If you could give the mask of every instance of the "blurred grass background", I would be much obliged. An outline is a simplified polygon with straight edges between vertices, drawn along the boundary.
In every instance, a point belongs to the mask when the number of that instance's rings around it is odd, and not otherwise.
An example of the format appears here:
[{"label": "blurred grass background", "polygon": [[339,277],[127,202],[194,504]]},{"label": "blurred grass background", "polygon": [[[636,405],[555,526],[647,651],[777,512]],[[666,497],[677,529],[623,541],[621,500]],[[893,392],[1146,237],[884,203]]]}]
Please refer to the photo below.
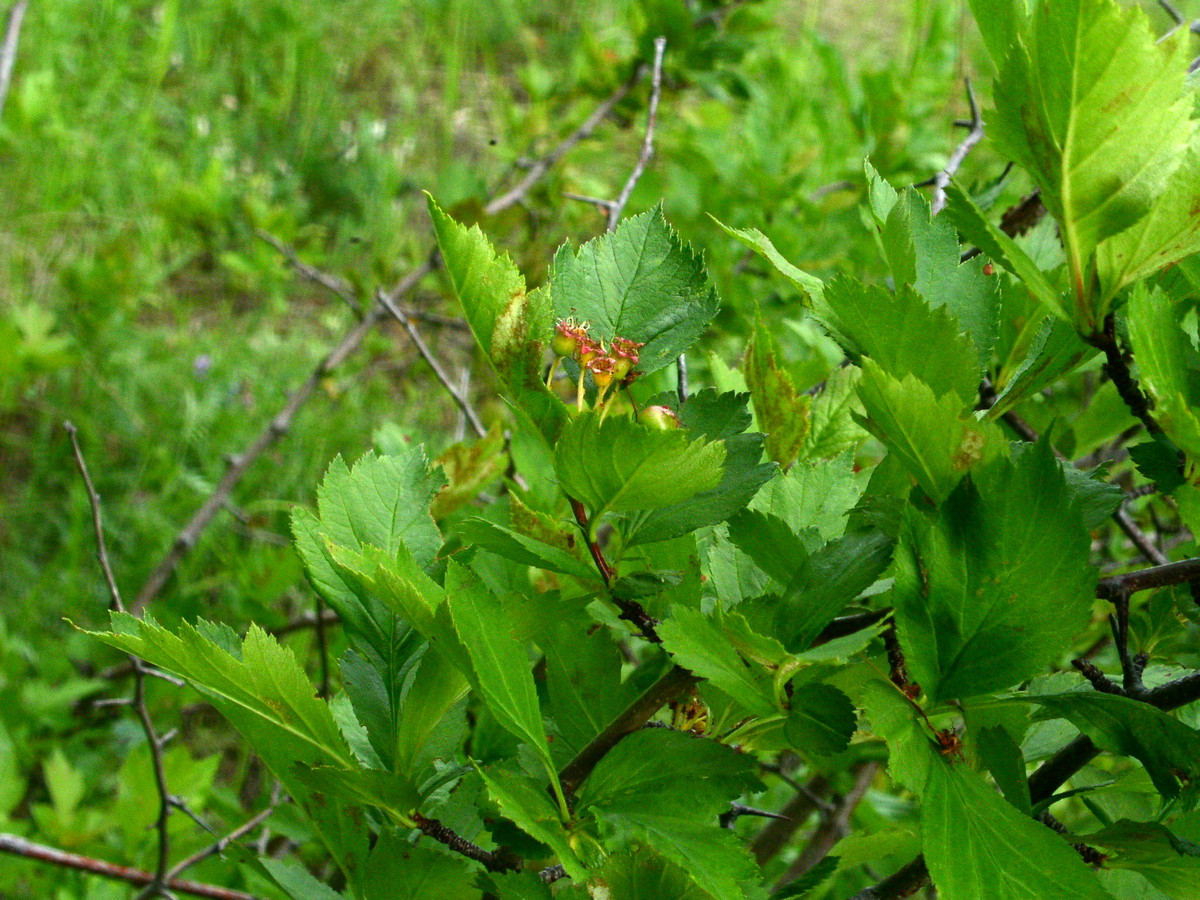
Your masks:
[{"label": "blurred grass background", "polygon": [[[600,0],[548,4],[534,0],[191,0],[31,0],[0,131],[0,641],[0,829],[128,864],[145,865],[154,844],[138,802],[150,773],[134,722],[81,701],[112,687],[95,676],[117,659],[64,623],[100,624],[108,600],[96,567],[90,517],[61,422],[75,421],[104,501],[109,547],[122,589],[132,596],[220,477],[227,457],[245,447],[355,319],[347,306],[301,278],[255,232],[266,230],[353,285],[363,304],[425,258],[431,245],[423,189],[459,218],[477,220],[537,284],[559,242],[587,240],[603,227],[598,211],[561,194],[615,195],[642,141],[645,84],[514,209],[483,221],[485,200],[564,136],[626,77],[658,33],[669,37],[656,159],[633,195],[628,214],[664,201],[668,219],[706,254],[725,306],[709,345],[727,364],[735,362],[756,307],[786,335],[787,362],[803,387],[829,367],[790,290],[715,228],[707,213],[733,226],[762,228],[792,261],[817,273],[879,274],[878,253],[859,211],[864,156],[897,185],[920,181],[937,172],[961,136],[952,123],[967,112],[960,80],[982,59],[964,3],[769,0],[731,5],[679,0]],[[399,330],[388,325],[325,382],[286,436],[250,472],[154,606],[154,615],[278,626],[314,602],[286,540],[289,505],[311,501],[319,476],[335,453],[357,458],[381,429],[441,451],[455,439],[457,414]],[[186,708],[171,781],[204,814],[229,822],[262,789],[253,766],[201,708]],[[125,897],[124,888],[0,856],[0,887],[15,897]],[[473,348],[463,333],[424,325],[426,337],[456,374],[471,368]],[[982,147],[959,173],[967,181],[995,178],[1003,166]],[[454,315],[436,275],[425,280],[412,303]],[[487,421],[504,415],[479,370],[472,388]],[[205,844],[206,834],[178,815],[179,851]],[[178,691],[155,684],[155,703],[178,704]],[[197,878],[227,879],[229,866],[215,865]]]}]

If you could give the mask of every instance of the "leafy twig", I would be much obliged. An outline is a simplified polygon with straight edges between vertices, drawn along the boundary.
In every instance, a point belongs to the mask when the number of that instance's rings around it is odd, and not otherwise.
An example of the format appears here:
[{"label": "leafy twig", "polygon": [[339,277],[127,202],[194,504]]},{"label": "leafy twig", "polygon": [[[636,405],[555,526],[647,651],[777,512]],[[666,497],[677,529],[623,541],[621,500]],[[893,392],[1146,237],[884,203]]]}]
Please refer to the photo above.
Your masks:
[{"label": "leafy twig", "polygon": [[0,113],[2,115],[7,95],[11,84],[11,79],[17,53],[20,35],[29,0],[17,0],[10,9],[7,18],[3,42],[0,46]]},{"label": "leafy twig", "polygon": [[934,191],[931,207],[932,214],[936,215],[946,206],[946,189],[959,168],[970,152],[984,137],[984,124],[969,77],[965,83],[971,118],[969,131],[951,155],[945,167],[935,175],[933,181]]},{"label": "leafy twig", "polygon": [[[170,735],[160,736],[154,725],[147,705],[145,693],[146,677],[145,666],[139,658],[129,653],[134,681],[133,695],[130,704],[135,711],[145,735],[150,753],[155,784],[159,799],[159,808],[155,823],[158,847],[155,871],[145,890],[138,895],[139,900],[165,895],[167,889],[170,849],[169,818],[173,807],[180,804],[171,794],[167,785],[162,750]],[[69,420],[63,424],[69,435],[77,467],[85,486],[91,508],[97,558],[109,591],[112,608],[119,612],[126,612],[125,606],[109,560],[104,532],[101,502],[93,482],[79,443],[77,429]]]},{"label": "leafy twig", "polygon": [[483,864],[488,871],[495,872],[515,871],[520,869],[521,859],[507,849],[499,848],[494,851],[487,851],[470,841],[462,837],[438,820],[428,818],[418,813],[412,817],[418,828],[422,833],[443,844],[456,853]]}]

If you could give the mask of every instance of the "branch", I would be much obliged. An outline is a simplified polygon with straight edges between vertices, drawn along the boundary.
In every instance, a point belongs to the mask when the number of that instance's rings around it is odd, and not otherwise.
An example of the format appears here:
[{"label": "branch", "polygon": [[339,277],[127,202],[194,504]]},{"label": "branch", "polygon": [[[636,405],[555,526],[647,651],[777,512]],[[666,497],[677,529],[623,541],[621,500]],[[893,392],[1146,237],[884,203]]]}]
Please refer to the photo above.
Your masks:
[{"label": "branch", "polygon": [[565,794],[570,798],[604,756],[626,736],[638,730],[664,705],[695,685],[698,680],[691,672],[679,666],[674,666],[630,705],[559,772],[559,779]]},{"label": "branch", "polygon": [[1133,377],[1128,360],[1122,352],[1117,340],[1114,314],[1110,313],[1105,320],[1103,330],[1086,337],[1087,342],[1103,352],[1106,360],[1103,369],[1116,388],[1121,398],[1129,409],[1144,425],[1151,435],[1161,435],[1163,430],[1151,414],[1152,403]]},{"label": "branch", "polygon": [[[29,841],[16,835],[0,833],[0,851],[140,886],[148,886],[154,883],[156,876],[150,872],[68,852]],[[259,900],[255,896],[241,891],[180,879],[172,879],[162,886],[168,890],[211,900]]]},{"label": "branch", "polygon": [[819,809],[824,801],[822,796],[830,787],[828,780],[824,775],[816,775],[805,784],[780,811],[780,818],[770,822],[755,836],[750,845],[750,850],[758,865],[762,866],[786,847],[795,833],[815,810]]},{"label": "branch", "polygon": [[[151,881],[139,896],[139,900],[164,895],[170,858],[169,818],[173,808],[181,802],[171,794],[167,785],[162,751],[168,736],[159,736],[155,728],[146,702],[145,689],[147,677],[144,664],[134,654],[128,654],[134,679],[134,690],[130,704],[135,710],[148,744],[159,805],[155,823],[158,844],[156,866]],[[109,590],[112,608],[125,613],[125,606],[109,561],[104,533],[101,502],[92,480],[78,440],[77,428],[69,421],[63,424],[69,435],[77,467],[84,483],[91,507],[93,528],[97,545],[96,554]]]},{"label": "branch", "polygon": [[431,819],[416,813],[413,818],[419,830],[426,835],[443,844],[458,854],[481,863],[490,872],[518,871],[521,867],[521,859],[505,848],[499,848],[494,851],[487,851],[470,841],[462,837],[437,819]]},{"label": "branch", "polygon": [[936,215],[946,206],[946,189],[959,168],[970,152],[984,137],[984,124],[969,77],[965,82],[966,92],[971,116],[968,133],[951,155],[944,169],[936,174],[933,181],[934,193],[931,205],[932,214]]},{"label": "branch", "polygon": [[460,408],[478,437],[484,437],[487,433],[478,415],[468,399],[451,380],[423,340],[409,316],[398,308],[384,291],[378,290],[377,299],[387,310],[405,329],[422,357],[430,366],[436,377]]},{"label": "branch", "polygon": [[0,114],[2,114],[6,99],[11,83],[11,79],[16,57],[22,25],[29,0],[17,0],[8,13],[3,42],[0,46]]},{"label": "branch", "polygon": [[1096,593],[1097,598],[1111,600],[1120,595],[1127,595],[1145,590],[1170,586],[1200,580],[1200,558],[1193,558],[1141,570],[1107,577],[1097,582]]},{"label": "branch", "polygon": [[215,855],[223,854],[226,848],[240,839],[266,821],[279,805],[280,799],[277,790],[274,797],[266,808],[221,838],[178,863],[170,869],[166,876],[168,883],[175,880],[184,871]]},{"label": "branch", "polygon": [[628,200],[654,152],[654,134],[662,84],[662,66],[667,38],[660,36],[654,40],[654,58],[652,72],[652,85],[649,103],[646,129],[641,150],[634,167],[616,199],[608,209],[607,231],[614,231]]}]

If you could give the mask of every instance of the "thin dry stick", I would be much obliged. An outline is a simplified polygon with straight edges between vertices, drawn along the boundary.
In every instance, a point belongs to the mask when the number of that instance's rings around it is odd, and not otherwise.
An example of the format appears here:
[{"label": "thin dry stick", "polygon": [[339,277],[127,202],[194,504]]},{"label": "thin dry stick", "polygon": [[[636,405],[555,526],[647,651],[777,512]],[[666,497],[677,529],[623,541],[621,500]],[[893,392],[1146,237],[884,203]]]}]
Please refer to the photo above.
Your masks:
[{"label": "thin dry stick", "polygon": [[2,114],[9,89],[16,58],[21,30],[29,0],[16,0],[8,15],[3,42],[0,46],[0,114]]},{"label": "thin dry stick", "polygon": [[[226,472],[214,490],[174,539],[166,555],[151,574],[132,605],[133,613],[141,612],[162,590],[183,558],[194,547],[202,533],[225,504],[233,489],[257,459],[289,430],[298,412],[316,391],[322,380],[357,350],[367,336],[388,313],[384,306],[376,304],[318,364],[308,378],[291,393],[283,408],[272,419],[252,443],[241,453],[229,458]],[[412,270],[388,296],[393,300],[410,292],[435,266],[431,259]]]},{"label": "thin dry stick", "polygon": [[[135,686],[131,703],[140,722],[150,750],[154,779],[159,798],[159,810],[155,822],[158,844],[156,866],[152,880],[139,896],[139,900],[165,895],[170,856],[169,815],[178,802],[170,793],[166,780],[162,750],[168,736],[159,736],[153,724],[145,698],[146,673],[142,661],[132,654],[127,654],[132,667]],[[109,560],[104,532],[100,498],[95,488],[78,440],[77,428],[69,421],[64,424],[70,438],[76,463],[87,492],[92,512],[93,527],[97,544],[96,555],[109,591],[112,607],[119,612],[125,612],[125,606]]]},{"label": "thin dry stick", "polygon": [[484,437],[487,433],[478,415],[468,399],[453,382],[423,340],[412,321],[406,314],[397,307],[386,293],[379,291],[376,296],[380,304],[403,326],[422,357],[430,366],[438,380],[455,401],[469,422],[477,436]]},{"label": "thin dry stick", "polygon": [[666,37],[660,36],[654,40],[654,58],[652,72],[652,84],[648,110],[647,123],[641,150],[634,167],[616,199],[608,209],[607,230],[611,231],[615,229],[633,190],[640,179],[654,152],[654,136],[662,84],[662,68],[666,42]]},{"label": "thin dry stick", "polygon": [[530,189],[539,182],[562,157],[579,143],[591,135],[596,129],[645,76],[648,68],[644,63],[638,65],[628,79],[604,100],[578,128],[546,154],[535,161],[521,181],[510,190],[490,201],[485,207],[485,213],[494,214],[503,211],[524,200]]},{"label": "thin dry stick", "polygon": [[[16,835],[0,833],[0,852],[6,853],[89,873],[139,886],[150,886],[157,876],[150,872],[64,851],[30,841]],[[241,891],[182,879],[172,879],[164,885],[167,890],[211,900],[259,900],[255,896]]]},{"label": "thin dry stick", "polygon": [[213,856],[221,854],[231,845],[259,826],[271,816],[279,804],[281,797],[277,785],[269,805],[257,814],[221,838],[178,863],[169,870],[166,877],[168,883],[177,879],[180,874],[188,869]]},{"label": "thin dry stick", "polygon": [[959,168],[970,152],[984,137],[984,124],[970,80],[965,78],[966,92],[971,116],[969,132],[951,155],[945,167],[933,178],[934,192],[931,206],[932,214],[937,215],[946,205],[946,189]]}]

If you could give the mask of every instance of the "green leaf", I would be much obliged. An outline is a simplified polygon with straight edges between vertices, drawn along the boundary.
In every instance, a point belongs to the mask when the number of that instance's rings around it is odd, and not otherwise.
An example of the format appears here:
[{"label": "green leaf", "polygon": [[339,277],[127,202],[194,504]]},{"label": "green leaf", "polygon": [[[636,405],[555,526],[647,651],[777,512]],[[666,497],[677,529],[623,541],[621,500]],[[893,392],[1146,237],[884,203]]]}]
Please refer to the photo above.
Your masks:
[{"label": "green leaf", "polygon": [[569,751],[574,754],[580,751],[635,700],[638,692],[631,683],[621,681],[622,660],[619,649],[606,629],[593,630],[576,621],[566,620],[558,623],[539,639],[546,661],[546,685],[550,706],[549,710]]},{"label": "green leaf", "polygon": [[1154,483],[1159,493],[1170,493],[1187,482],[1179,467],[1180,451],[1165,435],[1156,435],[1152,440],[1130,446],[1129,454],[1141,474]]},{"label": "green leaf", "polygon": [[295,778],[308,787],[314,795],[339,798],[354,806],[371,806],[386,812],[395,822],[402,822],[419,806],[421,798],[417,789],[408,779],[388,771],[365,769],[345,769],[328,766],[312,766],[297,764],[294,773]]},{"label": "green leaf", "polygon": [[550,767],[551,761],[533,677],[525,647],[512,632],[512,622],[502,603],[471,570],[452,560],[447,565],[446,582],[447,601],[452,620],[470,659],[472,672],[471,685],[501,725],[528,745]]},{"label": "green leaf", "polygon": [[781,517],[747,509],[729,521],[728,533],[730,541],[745,553],[768,575],[781,586],[786,587],[792,580],[798,571],[808,560],[809,552],[804,542]]},{"label": "green leaf", "polygon": [[490,795],[499,805],[503,813],[523,831],[549,847],[557,856],[568,876],[581,883],[587,879],[586,869],[573,850],[553,802],[544,785],[512,773],[493,773],[480,769],[480,774],[487,786]]},{"label": "green leaf", "polygon": [[573,576],[587,583],[599,580],[595,568],[563,550],[495,523],[475,516],[459,524],[455,529],[468,545],[476,545],[506,558],[522,564]]},{"label": "green leaf", "polygon": [[1024,27],[1028,16],[1027,7],[1027,0],[970,0],[971,11],[982,36],[989,55],[997,67],[1001,67]]},{"label": "green leaf", "polygon": [[769,262],[795,287],[810,301],[821,298],[824,288],[823,282],[818,278],[794,266],[776,249],[770,239],[760,231],[754,228],[740,229],[728,226],[711,216],[714,222],[728,234]]},{"label": "green leaf", "polygon": [[585,412],[573,419],[564,429],[555,450],[555,467],[561,486],[568,495],[584,503],[590,511],[593,530],[604,514],[667,507],[715,487],[722,479],[725,450],[723,443],[699,439],[692,441],[681,431],[660,431],[636,423],[626,416],[611,416],[602,423],[598,413]]},{"label": "green leaf", "polygon": [[768,716],[777,714],[772,681],[761,668],[749,666],[730,643],[717,622],[697,610],[676,605],[671,618],[659,625],[658,633],[665,647],[678,664],[709,681],[755,715]]},{"label": "green leaf", "polygon": [[413,775],[425,769],[435,757],[445,754],[440,745],[439,739],[448,715],[468,692],[468,683],[465,675],[448,657],[433,647],[422,656],[414,674],[406,678],[404,701],[397,724],[396,769]]},{"label": "green leaf", "polygon": [[549,440],[553,440],[566,417],[566,407],[545,385],[542,375],[543,356],[553,332],[554,317],[547,291],[535,291],[527,294],[524,279],[508,257],[499,255],[477,226],[468,228],[454,221],[429,196],[428,207],[445,268],[475,336],[511,397],[538,425]]},{"label": "green leaf", "polygon": [[629,735],[601,760],[579,792],[580,811],[589,810],[611,826],[629,829],[690,874],[700,887],[721,898],[739,898],[745,896],[738,883],[756,877],[755,865],[734,835],[718,825],[716,818],[734,798],[758,785],[751,758],[713,741],[660,729],[648,729]]},{"label": "green leaf", "polygon": [[988,418],[995,420],[1075,368],[1085,360],[1094,356],[1098,352],[1080,340],[1074,328],[1062,320],[1048,316],[1042,323],[1031,343],[1026,354],[1010,373],[1002,371],[995,387],[999,392],[994,403],[987,413]]},{"label": "green leaf", "polygon": [[532,872],[508,872],[501,874],[494,874],[490,876],[496,888],[496,896],[501,900],[554,900],[549,885],[541,881],[537,874]]},{"label": "green leaf", "polygon": [[[882,240],[896,284],[912,286],[931,308],[948,310],[953,316],[955,334],[965,330],[975,351],[978,372],[982,373],[988,364],[999,333],[999,294],[996,280],[983,274],[984,259],[975,259],[962,262],[958,235],[948,219],[932,216],[930,205],[915,188],[909,187],[904,190],[889,214],[883,227]],[[939,382],[928,376],[927,381],[935,387],[940,387]]]},{"label": "green leaf", "polygon": [[[766,484],[751,504],[752,509],[777,516],[787,522],[791,529],[803,539],[808,549],[815,550],[824,542],[842,535],[847,527],[848,515],[861,498],[866,480],[855,473],[854,454],[846,452],[836,459],[817,463],[795,464],[788,472]],[[807,535],[812,535],[815,529],[816,535],[811,541]]]},{"label": "green leaf", "polygon": [[321,838],[348,877],[360,869],[367,850],[367,831],[358,805],[319,801],[295,775],[297,765],[354,770],[359,767],[327,704],[319,699],[291,650],[280,646],[275,639],[253,624],[240,648],[239,658],[205,638],[196,627],[183,623],[177,636],[158,625],[152,618],[139,619],[124,613],[111,613],[112,633],[88,633],[106,643],[184,678],[205,696],[247,740],[264,763],[317,824]]},{"label": "green leaf", "polygon": [[610,855],[596,874],[596,881],[605,887],[613,900],[692,900],[709,900],[710,895],[700,890],[684,871],[661,856],[648,846],[638,846],[629,851]]},{"label": "green leaf", "polygon": [[1102,848],[1105,853],[1104,867],[1108,869],[1127,869],[1139,874],[1161,891],[1176,900],[1200,900],[1200,847],[1180,838],[1164,825],[1157,822],[1137,822],[1126,819],[1120,819],[1104,829],[1081,837],[1086,844]]},{"label": "green leaf", "polygon": [[294,900],[348,900],[345,895],[341,894],[319,881],[298,863],[266,857],[257,860],[276,883]]},{"label": "green leaf", "polygon": [[750,397],[743,393],[717,393],[710,388],[691,394],[679,410],[680,418],[688,435],[694,439],[703,438],[709,441],[723,441],[726,452],[723,475],[717,485],[678,503],[642,513],[630,521],[625,531],[627,545],[632,546],[668,540],[723,521],[745,507],[763,486],[777,474],[777,466],[762,462],[765,437],[758,433],[744,433],[752,422],[747,406]]},{"label": "green leaf", "polygon": [[774,338],[760,318],[746,352],[743,368],[759,425],[766,433],[766,450],[768,458],[785,468],[791,464],[803,447],[809,430],[811,398],[797,391],[789,375],[776,361],[777,348]]},{"label": "green leaf", "polygon": [[701,336],[720,307],[716,291],[709,284],[701,256],[681,241],[663,217],[661,206],[623,221],[615,231],[589,241],[576,251],[566,244],[556,253],[550,283],[556,317],[563,318],[570,316],[590,322],[590,336],[606,343],[616,336],[644,343],[637,369],[646,375],[674,361]]},{"label": "green leaf", "polygon": [[920,486],[937,503],[942,503],[967,472],[1002,454],[1007,446],[1003,435],[993,423],[979,420],[964,411],[964,402],[955,392],[937,395],[929,385],[911,374],[899,380],[886,372],[869,358],[863,361],[864,375],[859,385],[859,394],[867,413],[864,425],[883,442]]},{"label": "green leaf", "polygon": [[509,462],[504,431],[495,424],[485,437],[478,440],[453,444],[437,458],[437,463],[445,473],[448,483],[433,501],[430,510],[432,516],[439,520],[474,500],[484,488],[501,477],[508,468]]},{"label": "green leaf", "polygon": [[949,499],[935,519],[912,507],[906,508],[900,544],[895,556],[893,597],[897,626],[911,673],[933,701],[974,696],[1007,687],[1039,673],[1059,656],[1089,619],[1095,576],[1090,564],[1090,541],[1061,470],[1047,443],[1043,442],[1021,454],[1013,464],[1002,459],[981,470]]},{"label": "green leaf", "polygon": [[389,829],[383,834],[372,852],[364,881],[365,900],[427,900],[433,896],[441,900],[478,900],[480,889],[473,884],[477,871],[461,858],[413,844]]},{"label": "green leaf", "polygon": [[1072,318],[1062,298],[1035,262],[1015,241],[987,219],[971,198],[956,185],[947,187],[947,203],[945,214],[960,232],[990,258],[1020,279],[1021,284],[1052,312],[1070,322]]},{"label": "green leaf", "polygon": [[881,678],[870,680],[860,688],[859,701],[864,710],[872,732],[884,738],[889,748],[888,767],[892,779],[918,793],[924,792],[930,764],[936,754],[931,736],[919,720],[919,713],[910,700],[904,696],[894,684]]},{"label": "green leaf", "polygon": [[1185,807],[1190,808],[1195,802],[1200,785],[1200,734],[1185,724],[1153,706],[1121,696],[1091,691],[1079,691],[1059,694],[1023,695],[1022,699],[1038,704],[1044,712],[1038,718],[1065,718],[1077,727],[1102,749],[1138,759],[1145,767],[1156,788],[1165,798],[1172,799],[1180,796],[1180,783],[1195,786],[1185,790]]},{"label": "green leaf", "polygon": [[885,534],[875,530],[851,532],[830,543],[803,561],[781,597],[775,616],[774,633],[790,651],[797,652],[807,649],[822,631],[843,609],[876,581],[887,568],[892,556],[893,540]]},{"label": "green leaf", "polygon": [[964,405],[977,395],[981,371],[971,340],[960,334],[959,325],[945,308],[935,309],[911,288],[903,285],[895,293],[843,277],[830,282],[820,314],[834,336],[856,362],[863,356],[869,357],[883,370],[898,380],[915,375],[940,394],[955,393]]},{"label": "green leaf", "polygon": [[840,690],[828,684],[814,683],[796,687],[789,700],[790,708],[783,732],[791,746],[805,753],[818,757],[830,757],[846,749],[857,725],[855,708],[851,700]]},{"label": "green leaf", "polygon": [[[1159,43],[1142,9],[1123,8],[1111,0],[1057,0],[1036,5],[1024,42],[1017,44],[1005,63],[995,86],[996,113],[989,121],[989,132],[1002,152],[1029,171],[1041,189],[1043,202],[1058,220],[1079,303],[1085,299],[1084,269],[1097,244],[1134,224],[1149,212],[1179,164],[1194,127],[1189,117],[1192,101],[1184,92],[1189,49],[1182,33]],[[1085,334],[1097,329],[1107,309],[1102,306],[1077,309],[1077,325]]]},{"label": "green leaf", "polygon": [[1024,815],[1031,816],[1032,811],[1026,769],[1026,762],[1020,748],[1009,733],[1002,727],[997,725],[983,728],[979,733],[977,744],[980,758],[1003,793],[1006,800]]},{"label": "green leaf", "polygon": [[826,381],[823,389],[812,402],[809,416],[810,422],[805,441],[798,458],[801,462],[828,460],[856,447],[867,434],[855,421],[853,414],[862,410],[857,398],[856,389],[860,371],[852,367],[840,367],[831,372]]},{"label": "green leaf", "polygon": [[943,900],[978,900],[982,886],[986,885],[986,896],[1000,900],[1044,900],[1051,897],[1069,897],[1075,900],[1113,900],[1068,843],[1044,825],[1024,816],[998,795],[977,773],[962,765],[952,765],[933,755],[920,809],[924,854],[933,882]]},{"label": "green leaf", "polygon": [[1130,294],[1128,313],[1128,326],[1130,342],[1139,367],[1141,384],[1154,401],[1154,417],[1173,442],[1193,460],[1200,461],[1200,418],[1194,410],[1197,396],[1191,388],[1196,370],[1188,363],[1197,357],[1188,337],[1179,325],[1183,311],[1178,303],[1159,288],[1139,284]]}]

